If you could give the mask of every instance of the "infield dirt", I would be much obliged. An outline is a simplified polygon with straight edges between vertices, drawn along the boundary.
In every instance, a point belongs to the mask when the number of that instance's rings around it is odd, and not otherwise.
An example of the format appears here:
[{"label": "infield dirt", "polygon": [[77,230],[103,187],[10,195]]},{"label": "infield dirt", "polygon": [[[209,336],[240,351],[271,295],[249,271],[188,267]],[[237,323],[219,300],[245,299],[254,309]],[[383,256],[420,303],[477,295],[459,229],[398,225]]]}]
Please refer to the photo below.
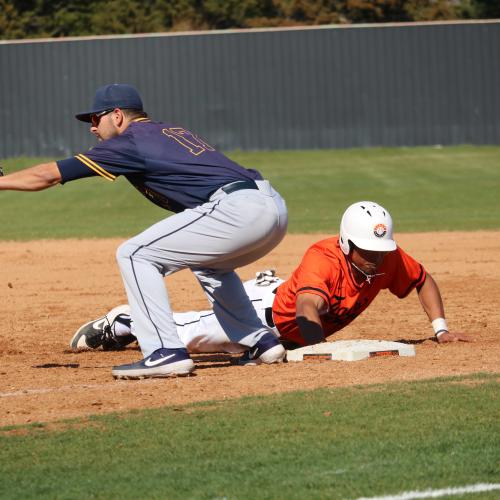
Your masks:
[{"label": "infield dirt", "polygon": [[[140,359],[140,352],[135,348],[112,352],[97,351],[73,353],[67,347],[73,333],[82,323],[98,317],[114,306],[126,301],[114,253],[121,240],[67,240],[0,243],[0,299],[3,307],[0,328],[0,426],[50,421],[131,409],[181,405],[189,402],[215,400],[322,387],[334,387],[485,372],[500,372],[500,232],[397,234],[397,243],[423,264],[440,285],[450,329],[472,335],[476,342],[439,345],[433,340],[432,330],[415,293],[401,301],[383,290],[371,307],[348,327],[329,340],[366,339],[396,340],[416,344],[416,357],[384,357],[355,362],[339,362],[289,363],[271,366],[239,367],[229,354],[194,355],[197,368],[194,377],[133,381],[114,381],[111,376],[111,366]],[[306,235],[290,235],[270,254],[256,263],[240,270],[241,279],[250,279],[257,271],[272,267],[284,278],[288,277],[309,245],[327,235],[310,234]],[[174,310],[206,309],[208,305],[199,286],[189,271],[183,271],[166,279]]]}]

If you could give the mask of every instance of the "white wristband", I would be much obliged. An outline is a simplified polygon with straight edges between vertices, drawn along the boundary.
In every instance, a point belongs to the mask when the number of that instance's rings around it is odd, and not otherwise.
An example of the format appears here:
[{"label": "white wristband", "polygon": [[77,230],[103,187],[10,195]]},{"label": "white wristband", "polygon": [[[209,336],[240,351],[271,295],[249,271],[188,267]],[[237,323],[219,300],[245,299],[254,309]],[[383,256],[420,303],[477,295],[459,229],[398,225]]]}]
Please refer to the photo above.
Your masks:
[{"label": "white wristband", "polygon": [[446,320],[443,318],[436,318],[436,319],[432,321],[432,326],[434,330],[436,336],[438,339],[440,335],[449,331],[447,325]]}]

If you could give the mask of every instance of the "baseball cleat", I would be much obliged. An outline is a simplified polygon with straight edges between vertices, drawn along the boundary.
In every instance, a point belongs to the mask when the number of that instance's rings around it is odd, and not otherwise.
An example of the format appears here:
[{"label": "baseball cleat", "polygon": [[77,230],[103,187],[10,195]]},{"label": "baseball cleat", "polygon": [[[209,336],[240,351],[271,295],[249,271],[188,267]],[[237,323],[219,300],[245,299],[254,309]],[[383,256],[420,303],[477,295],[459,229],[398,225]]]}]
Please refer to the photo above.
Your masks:
[{"label": "baseball cleat", "polygon": [[270,333],[266,333],[253,347],[242,355],[238,361],[238,365],[249,365],[270,364],[282,362],[284,359],[286,352],[284,348],[277,337]]},{"label": "baseball cleat", "polygon": [[164,348],[160,348],[147,357],[140,361],[135,363],[117,366],[113,367],[112,372],[113,377],[117,379],[132,379],[159,378],[181,376],[186,376],[193,372],[195,368],[194,363],[185,348],[174,349]]},{"label": "baseball cleat", "polygon": [[276,271],[273,269],[269,269],[264,271],[258,272],[256,273],[255,284],[258,286],[270,286],[268,285],[281,281],[276,275]]},{"label": "baseball cleat", "polygon": [[122,336],[115,335],[113,327],[114,323],[128,317],[130,308],[126,305],[116,307],[102,317],[84,324],[76,332],[73,336],[70,342],[70,348],[73,350],[82,350],[97,349],[102,346],[103,350],[118,350],[122,349],[131,343],[137,340],[135,336],[131,334]]}]

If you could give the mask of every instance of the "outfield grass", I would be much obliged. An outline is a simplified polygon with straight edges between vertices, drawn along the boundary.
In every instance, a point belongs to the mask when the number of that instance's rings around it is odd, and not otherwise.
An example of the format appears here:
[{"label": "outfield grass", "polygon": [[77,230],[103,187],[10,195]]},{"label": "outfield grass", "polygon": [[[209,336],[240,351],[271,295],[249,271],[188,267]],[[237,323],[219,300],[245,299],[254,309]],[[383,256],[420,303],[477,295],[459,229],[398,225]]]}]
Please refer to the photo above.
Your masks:
[{"label": "outfield grass", "polygon": [[[500,482],[500,402],[498,398],[500,378],[491,374],[415,382],[298,392],[261,398],[256,397],[99,417],[49,429],[37,426],[0,430],[0,498],[8,498],[223,498],[232,499],[245,498],[336,499],[391,494],[407,491]],[[475,499],[498,498],[498,491],[474,495]]]},{"label": "outfield grass", "polygon": [[[350,203],[364,199],[372,199],[386,206],[394,215],[397,231],[500,229],[500,147],[484,147],[462,146],[445,148],[412,148],[257,152],[233,152],[228,155],[245,166],[258,168],[284,196],[289,207],[290,217],[290,232],[337,232],[340,215]],[[165,212],[151,204],[122,178],[112,183],[99,178],[82,180],[37,193],[2,192],[2,239],[22,239],[80,237],[125,237],[136,234],[164,216]],[[37,159],[13,159],[4,161],[7,173],[35,163]]]}]

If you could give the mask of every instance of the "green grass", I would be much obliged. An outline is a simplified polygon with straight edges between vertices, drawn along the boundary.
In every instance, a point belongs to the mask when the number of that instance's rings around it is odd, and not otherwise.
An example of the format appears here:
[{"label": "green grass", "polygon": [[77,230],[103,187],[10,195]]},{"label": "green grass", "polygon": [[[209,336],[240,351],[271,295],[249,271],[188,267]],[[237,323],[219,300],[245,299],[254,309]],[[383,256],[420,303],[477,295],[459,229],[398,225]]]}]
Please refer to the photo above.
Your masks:
[{"label": "green grass", "polygon": [[[228,155],[248,168],[257,167],[270,180],[286,199],[290,214],[290,232],[337,232],[340,217],[346,207],[353,202],[366,199],[378,201],[390,210],[395,220],[396,231],[500,229],[500,147],[461,146],[438,149],[434,148],[411,148],[256,152],[233,152]],[[165,216],[165,212],[150,203],[122,178],[114,183],[95,178],[82,180],[37,193],[2,192],[2,239],[31,239],[42,238],[130,236],[139,232]],[[12,159],[5,162],[6,173],[35,163],[37,160]]]},{"label": "green grass", "polygon": [[[316,498],[335,499],[399,493],[406,491],[500,482],[500,378],[491,374],[416,382],[299,392],[260,398],[252,398],[96,417],[89,421],[69,423],[51,430],[35,426],[14,429],[20,436],[5,427],[0,433],[0,498],[9,498],[288,498],[295,499]],[[477,498],[495,498],[499,491],[473,496]]]},{"label": "green grass", "polygon": [[289,205],[292,232],[337,232],[340,218],[346,207],[355,201],[364,200],[374,200],[385,206],[392,213],[397,231],[471,230],[500,228],[500,147],[479,147],[463,146],[446,148],[407,148],[280,152],[251,154],[233,155],[235,159],[262,170],[281,192]]}]

